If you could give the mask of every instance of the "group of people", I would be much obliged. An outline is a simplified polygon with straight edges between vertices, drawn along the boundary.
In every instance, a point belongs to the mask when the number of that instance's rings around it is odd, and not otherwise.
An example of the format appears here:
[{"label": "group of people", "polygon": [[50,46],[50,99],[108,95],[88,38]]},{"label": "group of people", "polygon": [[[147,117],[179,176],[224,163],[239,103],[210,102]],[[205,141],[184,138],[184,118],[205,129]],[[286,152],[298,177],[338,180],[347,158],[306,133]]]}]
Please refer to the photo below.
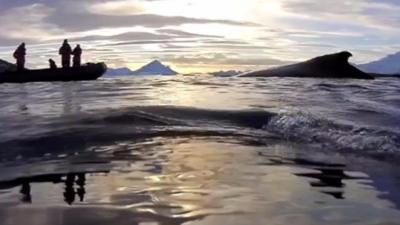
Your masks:
[{"label": "group of people", "polygon": [[[59,50],[59,55],[61,55],[61,62],[62,68],[67,68],[71,67],[71,55],[73,56],[72,63],[73,63],[72,67],[80,67],[81,65],[81,60],[82,50],[79,44],[72,50],[71,46],[69,44],[67,39],[65,39],[62,45]],[[25,60],[26,52],[25,43],[21,43],[15,51],[13,55],[16,60],[17,68],[17,70],[24,70],[25,68]],[[50,69],[54,69],[58,67],[53,59],[49,59]]]}]

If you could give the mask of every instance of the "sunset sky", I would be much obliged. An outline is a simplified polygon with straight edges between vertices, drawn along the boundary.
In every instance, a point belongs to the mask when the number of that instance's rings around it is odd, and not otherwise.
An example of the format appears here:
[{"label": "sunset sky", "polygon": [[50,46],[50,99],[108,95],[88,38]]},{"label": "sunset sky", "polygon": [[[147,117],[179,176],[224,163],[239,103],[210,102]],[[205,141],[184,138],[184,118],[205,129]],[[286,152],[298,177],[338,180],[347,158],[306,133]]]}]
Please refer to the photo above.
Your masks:
[{"label": "sunset sky", "polygon": [[182,73],[235,69],[245,70],[269,67],[307,59],[314,56],[348,49],[356,55],[352,60],[356,63],[367,62],[400,50],[400,1],[396,0],[208,0],[39,0],[0,0],[0,58],[13,62],[12,52],[20,42],[25,41],[28,49],[27,61],[29,67],[47,66],[47,58],[60,59],[56,52],[64,38],[69,38],[72,46],[79,43],[84,47],[84,61],[104,61],[111,67],[129,66],[133,69],[154,59],[158,59]]}]

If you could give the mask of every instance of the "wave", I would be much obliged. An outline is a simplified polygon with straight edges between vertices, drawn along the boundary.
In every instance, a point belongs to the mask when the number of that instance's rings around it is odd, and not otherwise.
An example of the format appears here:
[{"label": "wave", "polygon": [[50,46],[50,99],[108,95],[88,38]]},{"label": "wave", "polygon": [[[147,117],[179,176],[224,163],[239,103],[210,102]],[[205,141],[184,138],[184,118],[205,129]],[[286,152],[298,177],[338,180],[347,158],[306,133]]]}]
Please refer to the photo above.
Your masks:
[{"label": "wave", "polygon": [[400,134],[390,131],[364,127],[358,127],[350,125],[339,124],[323,118],[319,118],[312,114],[301,112],[296,113],[288,114],[281,114],[271,118],[270,122],[263,128],[267,130],[276,133],[289,140],[302,141],[310,143],[314,143],[321,144],[324,148],[342,151],[347,151],[367,153],[374,155],[379,154],[400,154]]},{"label": "wave", "polygon": [[[249,135],[242,129],[261,129],[274,114],[269,112],[248,110],[210,110],[185,107],[163,106],[148,106],[146,107],[133,107],[120,110],[104,110],[66,116],[52,119],[46,122],[46,118],[42,118],[43,122],[38,122],[40,118],[35,118],[36,123],[28,130],[26,124],[12,124],[13,129],[12,136],[5,133],[0,134],[0,146],[2,146],[0,157],[9,158],[18,156],[31,157],[39,157],[48,153],[62,154],[66,152],[78,152],[92,146],[127,140],[140,142],[148,138],[161,137],[184,137],[195,136],[210,137],[233,136],[237,137]],[[19,126],[24,129],[17,130]]]},{"label": "wave", "polygon": [[356,89],[369,90],[369,88],[365,86],[356,84],[343,84],[325,83],[320,83],[312,85],[318,88],[338,89]]},{"label": "wave", "polygon": [[[98,122],[125,123],[123,124],[132,123],[137,124],[139,123],[148,122],[152,125],[169,125],[192,126],[209,126],[207,125],[238,126],[259,129],[261,129],[276,113],[259,110],[213,110],[188,107],[162,106],[147,106],[139,107],[129,108],[124,110],[112,111],[105,113],[105,116],[99,118],[95,118],[92,122]],[[100,115],[104,115],[102,112]]]},{"label": "wave", "polygon": [[212,87],[216,86],[221,87],[226,87],[230,85],[226,83],[219,83],[207,81],[201,81],[197,80],[195,81],[190,82],[191,86],[192,85],[207,86]]},{"label": "wave", "polygon": [[399,154],[400,144],[400,135],[392,131],[342,124],[300,111],[292,113],[278,113],[261,110],[216,110],[169,106],[144,106],[127,108],[120,110],[105,110],[54,118],[51,121],[35,124],[35,129],[28,129],[28,133],[13,134],[14,139],[6,139],[0,138],[1,157],[14,157],[19,154],[30,157],[39,156],[51,152],[59,153],[80,151],[88,147],[98,145],[127,140],[140,142],[145,139],[157,137],[188,137],[192,136],[211,137],[222,137],[227,136],[238,138],[245,137],[262,142],[269,141],[268,136],[286,141],[319,144],[322,148],[335,151],[359,152],[373,154]]}]

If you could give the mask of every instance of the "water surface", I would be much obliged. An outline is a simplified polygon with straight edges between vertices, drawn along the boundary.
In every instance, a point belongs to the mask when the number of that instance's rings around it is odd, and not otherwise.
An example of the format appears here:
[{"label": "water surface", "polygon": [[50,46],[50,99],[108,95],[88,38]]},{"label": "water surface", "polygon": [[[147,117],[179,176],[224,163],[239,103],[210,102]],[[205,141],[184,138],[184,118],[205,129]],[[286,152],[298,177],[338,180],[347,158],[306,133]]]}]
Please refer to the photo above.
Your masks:
[{"label": "water surface", "polygon": [[373,81],[321,79],[271,78],[219,78],[206,76],[190,77],[153,77],[140,77],[106,78],[92,82],[13,84],[2,84],[0,92],[0,172],[0,213],[2,224],[76,224],[294,224],[399,224],[400,214],[400,175],[398,166],[400,143],[400,79],[380,79]]}]

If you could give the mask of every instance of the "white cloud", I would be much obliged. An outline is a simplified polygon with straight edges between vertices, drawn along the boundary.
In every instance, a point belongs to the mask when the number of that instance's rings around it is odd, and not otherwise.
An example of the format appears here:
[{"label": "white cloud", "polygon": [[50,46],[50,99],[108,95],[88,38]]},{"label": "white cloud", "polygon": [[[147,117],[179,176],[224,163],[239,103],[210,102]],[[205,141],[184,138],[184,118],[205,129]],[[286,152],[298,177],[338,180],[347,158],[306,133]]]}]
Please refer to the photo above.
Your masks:
[{"label": "white cloud", "polygon": [[313,20],[332,22],[347,24],[352,24],[368,28],[397,30],[400,23],[400,16],[398,12],[400,11],[400,5],[368,0],[354,0],[350,1],[326,0],[322,1],[310,0],[282,0],[282,7],[287,11],[296,15]]},{"label": "white cloud", "polygon": [[0,24],[0,36],[4,38],[13,39],[22,39],[36,41],[41,40],[45,40],[47,37],[64,32],[55,25],[51,23],[44,20],[55,11],[53,9],[42,4],[34,4],[26,6],[13,8],[0,16],[1,23]]},{"label": "white cloud", "polygon": [[115,1],[101,2],[88,5],[87,6],[88,11],[92,13],[98,14],[109,15],[132,15],[141,13],[145,13],[146,11],[143,5],[140,1],[134,0],[123,0],[119,1]]}]

